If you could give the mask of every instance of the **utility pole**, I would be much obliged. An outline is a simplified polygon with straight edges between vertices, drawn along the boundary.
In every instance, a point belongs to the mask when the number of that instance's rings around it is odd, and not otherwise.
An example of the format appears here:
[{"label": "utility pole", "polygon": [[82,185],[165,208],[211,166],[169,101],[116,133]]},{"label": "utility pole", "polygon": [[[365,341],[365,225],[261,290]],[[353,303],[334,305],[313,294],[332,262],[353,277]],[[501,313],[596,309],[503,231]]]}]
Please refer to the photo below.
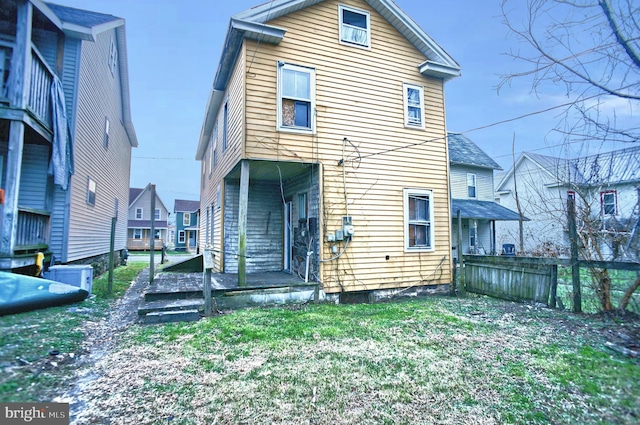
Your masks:
[{"label": "utility pole", "polygon": [[151,197],[150,206],[150,244],[150,263],[149,282],[153,284],[154,276],[154,255],[155,233],[155,215],[156,193],[156,189],[155,184],[149,184]]}]

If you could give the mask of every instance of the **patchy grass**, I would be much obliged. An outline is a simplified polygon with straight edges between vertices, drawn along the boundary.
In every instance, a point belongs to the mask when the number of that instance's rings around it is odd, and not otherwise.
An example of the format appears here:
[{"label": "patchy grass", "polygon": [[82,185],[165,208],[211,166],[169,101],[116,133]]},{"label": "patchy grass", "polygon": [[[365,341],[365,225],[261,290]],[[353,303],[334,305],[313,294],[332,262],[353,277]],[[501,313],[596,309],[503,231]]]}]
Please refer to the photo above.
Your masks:
[{"label": "patchy grass", "polygon": [[482,298],[431,298],[403,302],[369,305],[311,305],[296,309],[244,310],[187,324],[130,327],[120,346],[97,365],[101,376],[86,388],[91,401],[78,419],[78,424],[103,422],[149,424],[171,420],[171,424],[272,424],[411,424],[415,423],[486,424],[607,424],[636,424],[640,418],[640,363],[608,350],[604,345],[608,332],[639,330],[638,320],[622,323]]},{"label": "patchy grass", "polygon": [[64,392],[73,379],[78,360],[86,352],[84,347],[85,333],[83,329],[87,322],[99,321],[108,313],[112,301],[122,295],[145,265],[136,263],[114,269],[113,294],[107,294],[107,273],[93,280],[92,297],[80,303],[73,304],[0,317],[0,402],[21,401],[48,401]]}]

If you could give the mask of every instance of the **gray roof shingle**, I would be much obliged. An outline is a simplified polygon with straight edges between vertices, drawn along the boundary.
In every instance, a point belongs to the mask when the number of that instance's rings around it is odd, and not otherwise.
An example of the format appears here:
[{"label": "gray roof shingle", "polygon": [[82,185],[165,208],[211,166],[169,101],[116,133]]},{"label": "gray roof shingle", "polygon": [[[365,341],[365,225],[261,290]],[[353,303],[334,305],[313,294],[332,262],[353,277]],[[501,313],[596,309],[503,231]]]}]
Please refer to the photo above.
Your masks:
[{"label": "gray roof shingle", "polygon": [[111,15],[68,7],[52,3],[46,3],[48,7],[52,10],[61,21],[89,28],[107,23],[112,21],[121,19],[121,18]]},{"label": "gray roof shingle", "polygon": [[502,170],[502,167],[496,163],[493,159],[478,147],[475,143],[465,136],[459,133],[448,132],[449,159],[451,164],[462,165],[467,165],[498,170]]},{"label": "gray roof shingle", "polygon": [[200,201],[186,200],[176,199],[174,202],[174,212],[189,212],[189,213],[197,211],[200,207]]}]

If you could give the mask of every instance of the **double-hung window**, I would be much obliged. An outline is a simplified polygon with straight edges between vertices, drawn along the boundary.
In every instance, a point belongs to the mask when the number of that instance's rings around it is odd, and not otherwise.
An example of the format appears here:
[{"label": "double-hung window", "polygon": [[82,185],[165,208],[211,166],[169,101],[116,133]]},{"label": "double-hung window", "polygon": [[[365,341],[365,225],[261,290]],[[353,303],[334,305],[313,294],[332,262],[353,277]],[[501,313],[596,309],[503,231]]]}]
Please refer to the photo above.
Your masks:
[{"label": "double-hung window", "polygon": [[477,174],[470,173],[467,174],[467,179],[468,197],[473,199],[477,198],[476,175]]},{"label": "double-hung window", "polygon": [[601,193],[601,209],[603,215],[617,215],[617,206],[616,191],[605,191]]},{"label": "double-hung window", "polygon": [[154,220],[160,220],[161,218],[161,210],[159,209],[155,209],[154,216]]},{"label": "double-hung window", "polygon": [[134,229],[133,238],[136,239],[142,239],[142,229]]},{"label": "double-hung window", "polygon": [[370,22],[370,13],[356,9],[341,5],[339,7],[340,31],[340,42],[358,46],[369,47],[371,43]]},{"label": "double-hung window", "polygon": [[143,217],[143,208],[139,208],[138,206],[135,211],[135,219],[137,220],[141,220]]},{"label": "double-hung window", "polygon": [[184,212],[183,215],[183,226],[190,226],[190,220],[191,216],[189,212]]},{"label": "double-hung window", "polygon": [[90,205],[95,206],[96,200],[96,182],[91,177],[87,177],[87,186],[86,203]]},{"label": "double-hung window", "polygon": [[434,221],[433,202],[433,195],[431,190],[417,189],[404,189],[404,196],[405,234],[405,251],[432,251],[434,248],[434,230],[433,225]]},{"label": "double-hung window", "polygon": [[180,230],[178,233],[178,243],[180,244],[184,244],[185,242],[185,232],[184,230]]},{"label": "double-hung window", "polygon": [[296,131],[311,133],[314,129],[315,91],[315,69],[287,64],[279,63],[278,74],[278,126],[280,130]]},{"label": "double-hung window", "polygon": [[425,128],[424,107],[424,88],[421,86],[405,83],[403,84],[404,98],[405,126],[415,128]]}]

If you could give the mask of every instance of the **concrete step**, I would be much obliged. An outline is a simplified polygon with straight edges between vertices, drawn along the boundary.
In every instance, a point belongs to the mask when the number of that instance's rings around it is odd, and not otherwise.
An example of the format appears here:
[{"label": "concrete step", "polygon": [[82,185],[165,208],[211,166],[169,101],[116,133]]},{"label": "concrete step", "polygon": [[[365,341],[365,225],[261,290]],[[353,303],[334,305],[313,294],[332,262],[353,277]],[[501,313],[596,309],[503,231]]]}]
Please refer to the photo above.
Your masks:
[{"label": "concrete step", "polygon": [[174,311],[187,310],[204,310],[204,298],[192,298],[194,299],[160,300],[143,302],[138,308],[138,314],[142,316],[152,312]]},{"label": "concrete step", "polygon": [[144,323],[149,324],[171,323],[176,322],[185,322],[198,321],[200,317],[199,311],[194,309],[195,310],[180,310],[168,311],[150,312],[144,316]]}]

